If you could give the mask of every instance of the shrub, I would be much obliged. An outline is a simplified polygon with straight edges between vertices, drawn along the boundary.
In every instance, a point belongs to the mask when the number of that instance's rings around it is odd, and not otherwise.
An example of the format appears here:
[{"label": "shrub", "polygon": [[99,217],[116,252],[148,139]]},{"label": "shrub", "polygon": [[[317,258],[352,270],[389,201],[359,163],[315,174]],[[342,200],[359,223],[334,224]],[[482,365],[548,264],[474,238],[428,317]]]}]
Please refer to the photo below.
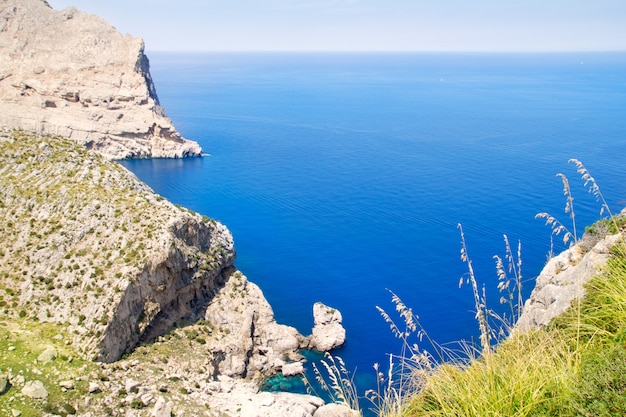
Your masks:
[{"label": "shrub", "polygon": [[144,408],[144,404],[143,403],[140,399],[136,398],[134,398],[130,403],[130,407],[134,409],[140,409]]}]

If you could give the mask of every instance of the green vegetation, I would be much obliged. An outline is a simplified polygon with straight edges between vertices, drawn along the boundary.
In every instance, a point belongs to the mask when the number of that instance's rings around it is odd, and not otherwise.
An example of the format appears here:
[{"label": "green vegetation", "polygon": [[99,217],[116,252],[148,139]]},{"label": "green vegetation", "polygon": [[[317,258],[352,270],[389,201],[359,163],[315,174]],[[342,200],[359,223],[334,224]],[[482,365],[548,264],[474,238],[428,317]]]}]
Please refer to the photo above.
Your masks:
[{"label": "green vegetation", "polygon": [[[365,393],[377,415],[382,417],[503,416],[527,417],[536,416],[626,416],[626,241],[622,237],[612,249],[612,256],[597,276],[584,285],[585,297],[581,296],[583,288],[577,288],[577,299],[566,312],[555,319],[547,327],[521,333],[514,326],[523,306],[520,289],[522,280],[520,248],[514,253],[505,235],[506,256],[495,258],[502,303],[509,306],[510,316],[497,316],[487,305],[484,292],[479,291],[462,228],[459,224],[462,241],[461,256],[469,271],[461,282],[471,285],[475,303],[476,317],[481,332],[479,345],[461,343],[462,355],[443,348],[429,339],[436,351],[431,353],[420,349],[416,343],[428,337],[415,314],[393,292],[391,298],[403,323],[398,325],[389,314],[378,308],[394,334],[402,343],[401,355],[391,355],[387,372],[383,372],[378,364],[374,366],[378,375],[378,388]],[[601,205],[600,215],[609,215],[587,228],[584,236],[578,236],[572,193],[566,175],[558,174],[563,182],[569,227],[547,212],[536,216],[545,220],[555,235],[560,235],[571,247],[578,243],[583,253],[607,235],[626,232],[626,216],[612,214],[593,177],[579,160],[569,160],[575,164],[584,184]],[[351,378],[339,358],[327,357],[322,362],[324,373],[315,368],[317,379],[335,401],[357,410],[359,406]]]},{"label": "green vegetation", "polygon": [[483,416],[490,415],[513,416],[608,416],[625,415],[626,409],[626,313],[626,246],[623,242],[614,248],[614,255],[603,272],[586,286],[587,295],[581,303],[574,305],[547,328],[524,334],[514,333],[493,352],[489,351],[465,364],[446,365],[435,368],[433,372],[416,371],[423,379],[419,390],[411,395],[399,415],[408,416]]},{"label": "green vegetation", "polygon": [[[39,417],[45,412],[63,416],[74,414],[76,405],[87,393],[88,388],[87,381],[77,380],[76,376],[88,375],[98,369],[96,365],[82,359],[73,348],[64,342],[69,339],[65,326],[48,323],[35,323],[25,320],[0,316],[0,375],[9,375],[11,380],[22,379],[26,381],[40,380],[48,392],[48,398],[44,400],[31,399],[20,394],[21,386],[9,386],[8,390],[0,396],[0,415],[12,416],[12,409],[21,411],[21,417]],[[46,348],[54,348],[58,354],[55,360],[45,363],[38,361],[38,357]],[[73,381],[74,389],[68,390],[58,385],[62,381]]]},{"label": "green vegetation", "polygon": [[[471,359],[454,361],[436,365],[422,354],[407,359],[412,367],[409,377],[409,391],[400,396],[386,396],[386,401],[379,407],[380,415],[409,417],[434,416],[607,416],[626,415],[626,245],[622,238],[612,249],[612,256],[602,271],[585,286],[586,296],[571,305],[567,312],[552,321],[547,328],[521,333],[509,327],[510,335],[494,348],[490,347],[490,336],[493,332],[485,318],[490,312],[474,286],[478,321],[481,329],[481,348],[467,348]],[[601,215],[606,212],[610,216],[587,228],[587,233],[595,236],[594,242],[608,234],[624,231],[625,217],[612,214],[594,179],[578,160],[570,160],[575,164],[584,184],[602,205]],[[558,175],[563,180],[567,212],[572,225],[570,230],[550,214],[542,213],[537,217],[546,219],[556,235],[562,234],[565,243],[583,243],[587,238],[580,239],[577,233],[572,193],[567,178],[562,174]],[[468,264],[470,280],[474,279],[470,261],[463,244],[462,256]],[[507,259],[514,264],[507,241]],[[499,264],[498,275],[504,270]]]}]

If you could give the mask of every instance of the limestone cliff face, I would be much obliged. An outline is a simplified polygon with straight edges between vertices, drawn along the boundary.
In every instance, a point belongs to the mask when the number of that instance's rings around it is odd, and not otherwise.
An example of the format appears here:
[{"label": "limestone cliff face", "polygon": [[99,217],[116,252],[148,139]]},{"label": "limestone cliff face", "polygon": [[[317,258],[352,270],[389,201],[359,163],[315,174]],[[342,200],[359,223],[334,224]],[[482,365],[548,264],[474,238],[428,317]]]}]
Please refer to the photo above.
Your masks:
[{"label": "limestone cliff face", "polygon": [[147,342],[175,328],[201,321],[207,335],[203,341],[212,374],[261,378],[275,373],[286,363],[298,358],[296,352],[302,338],[295,329],[275,323],[271,308],[259,289],[234,268],[235,253],[231,234],[222,224],[175,205],[156,194],[124,168],[66,139],[29,133],[0,131],[0,241],[4,243],[0,251],[0,314],[24,316],[31,319],[65,324],[74,342],[86,357],[106,362],[115,361],[142,342]]},{"label": "limestone cliff face", "polygon": [[610,248],[623,238],[622,234],[608,235],[586,250],[584,241],[550,259],[536,280],[536,284],[529,299],[525,303],[522,314],[517,322],[516,327],[523,332],[538,328],[545,327],[551,320],[567,310],[572,302],[579,297],[584,297],[584,284],[596,276],[602,267],[610,257]]},{"label": "limestone cliff face", "polygon": [[121,34],[99,17],[80,12],[73,8],[55,12],[44,0],[0,0],[0,127],[21,129],[63,135],[111,159],[154,157],[183,157],[200,155],[202,151],[198,144],[181,137],[159,103],[149,70],[149,65],[142,39]]}]

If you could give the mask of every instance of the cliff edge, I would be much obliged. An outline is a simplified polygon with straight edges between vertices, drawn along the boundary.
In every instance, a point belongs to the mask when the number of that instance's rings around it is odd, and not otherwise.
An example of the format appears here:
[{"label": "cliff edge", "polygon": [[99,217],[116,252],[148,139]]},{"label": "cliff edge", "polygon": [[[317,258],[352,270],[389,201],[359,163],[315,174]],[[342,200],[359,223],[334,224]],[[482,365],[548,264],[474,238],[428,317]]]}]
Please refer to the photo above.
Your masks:
[{"label": "cliff edge", "polygon": [[202,155],[202,150],[197,143],[183,138],[176,130],[160,105],[149,70],[149,62],[141,39],[121,34],[113,27],[97,16],[87,14],[70,7],[62,11],[55,11],[43,0],[0,0],[0,127],[22,129],[41,133],[58,134],[71,139],[111,159],[161,157],[176,158]]},{"label": "cliff edge", "polygon": [[[599,238],[586,234],[580,242],[549,260],[536,280],[535,286],[530,296],[526,301],[516,326],[519,331],[525,332],[547,326],[551,320],[565,312],[575,300],[585,296],[585,284],[599,274],[611,255],[611,248],[624,238],[623,232]],[[621,212],[620,216],[626,215],[626,209]]]},{"label": "cliff edge", "polygon": [[[185,410],[186,415],[195,415],[207,406],[212,412],[229,416],[312,416],[324,401],[314,396],[285,393],[260,393],[261,381],[280,372],[287,376],[303,373],[301,348],[307,348],[316,337],[331,342],[326,348],[315,344],[316,349],[330,349],[343,343],[346,331],[341,328],[341,339],[334,337],[340,325],[340,312],[316,303],[316,326],[322,313],[333,330],[305,338],[295,328],[275,322],[274,313],[261,290],[234,267],[235,253],[232,236],[223,224],[165,200],[121,166],[63,137],[0,129],[0,262],[0,376],[11,393],[37,381],[56,392],[56,401],[65,401],[78,395],[86,396],[85,403],[76,400],[70,405],[82,416],[113,415],[135,416],[134,407]],[[11,411],[5,405],[0,391],[0,414]],[[36,401],[23,406],[39,410],[42,405]],[[35,332],[46,334],[33,344]],[[66,358],[62,362],[54,361],[59,352]],[[113,414],[111,403],[124,410]],[[173,386],[185,395],[172,395]],[[31,363],[27,371],[16,371]],[[58,365],[67,369],[59,374]]]},{"label": "cliff edge", "polygon": [[296,358],[301,337],[295,329],[275,323],[272,310],[257,286],[249,282],[233,265],[235,254],[231,233],[222,224],[175,205],[156,194],[124,168],[62,138],[0,131],[0,239],[5,243],[0,251],[0,285],[5,291],[2,314],[43,322],[66,323],[74,345],[88,358],[106,362],[115,361],[141,343],[149,342],[174,328],[204,320],[211,330],[205,347],[215,374],[262,377],[275,373],[287,359]]}]

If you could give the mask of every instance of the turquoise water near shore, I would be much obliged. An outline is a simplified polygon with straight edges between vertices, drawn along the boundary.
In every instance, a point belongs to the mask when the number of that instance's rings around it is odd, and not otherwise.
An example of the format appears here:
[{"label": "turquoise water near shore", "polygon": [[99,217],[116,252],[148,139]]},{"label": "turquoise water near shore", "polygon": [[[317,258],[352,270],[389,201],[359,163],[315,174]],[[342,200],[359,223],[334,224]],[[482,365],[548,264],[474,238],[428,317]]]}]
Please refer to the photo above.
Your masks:
[{"label": "turquoise water near shore", "polygon": [[[348,342],[334,353],[342,356],[363,390],[372,386],[374,379],[373,363],[387,364],[387,353],[399,353],[400,345],[374,306],[393,312],[388,289],[399,295],[417,314],[431,337],[442,345],[477,337],[471,289],[457,284],[467,270],[459,258],[460,240],[457,224],[462,223],[478,280],[486,287],[489,306],[499,309],[493,255],[504,255],[502,234],[507,234],[513,244],[522,243],[524,293],[528,295],[550,249],[550,229],[533,216],[546,210],[568,224],[561,182],[554,175],[560,171],[569,177],[575,199],[576,220],[580,228],[598,218],[600,207],[586,191],[569,158],[579,158],[594,175],[614,212],[626,206],[626,53],[490,54],[199,54],[150,54],[152,73],[160,100],[183,136],[198,141],[210,156],[183,160],[145,160],[121,162],[158,193],[177,203],[223,222],[233,233],[238,256],[236,266],[261,288],[274,309],[277,320],[308,334],[312,325],[312,304],[319,300],[342,311]],[[555,238],[555,251],[563,248]]]}]

